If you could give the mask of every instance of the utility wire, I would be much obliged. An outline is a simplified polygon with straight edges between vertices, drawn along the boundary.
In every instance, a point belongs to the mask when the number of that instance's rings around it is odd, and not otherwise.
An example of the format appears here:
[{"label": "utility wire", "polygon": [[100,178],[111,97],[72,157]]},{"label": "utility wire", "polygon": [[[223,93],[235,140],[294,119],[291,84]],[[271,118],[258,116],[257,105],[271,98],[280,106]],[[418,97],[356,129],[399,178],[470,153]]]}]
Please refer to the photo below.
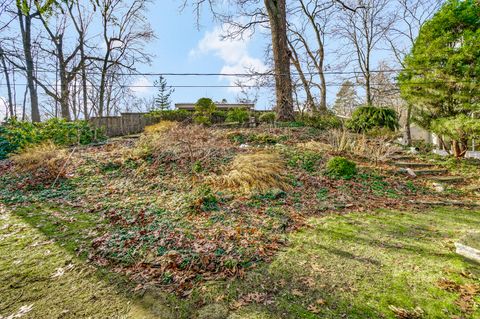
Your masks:
[{"label": "utility wire", "polygon": [[[168,85],[165,87],[172,88],[272,88],[276,86],[273,84],[245,85],[238,84],[240,85]],[[432,85],[437,84],[471,84],[480,85],[480,81],[430,81],[426,82],[412,82],[403,84],[401,85],[412,86]],[[360,87],[363,85],[361,84],[329,83],[326,83],[326,86],[333,87],[345,86],[350,87]],[[135,85],[117,85],[117,87],[124,88],[155,88],[158,86],[152,85]],[[378,83],[370,85],[374,88],[376,87],[389,86],[395,87],[395,83]],[[26,83],[11,83],[10,86],[26,86]],[[303,84],[296,84],[292,86],[299,87],[303,87]],[[0,86],[7,86],[7,83],[0,83]],[[97,87],[94,85],[86,85],[89,87]]]},{"label": "utility wire", "polygon": [[[118,72],[108,72],[107,75],[134,76],[214,76],[237,77],[251,77],[272,76],[276,76],[275,72],[264,72],[242,73],[183,73],[165,72],[155,73],[151,72],[147,73],[137,72],[126,73]],[[362,74],[365,72],[359,71],[355,71],[326,71],[322,73],[325,75],[353,75]],[[370,70],[369,73],[395,73],[403,71],[413,71],[415,70],[403,69],[392,69],[388,70]],[[47,73],[54,74],[58,72],[55,70],[36,68],[35,73]],[[8,68],[6,72],[23,71],[25,70],[21,68]],[[101,72],[86,71],[86,75],[102,75]],[[306,75],[320,75],[320,72],[314,72],[308,71],[302,73]],[[301,73],[296,72],[292,72],[288,75],[298,76]],[[424,71],[434,71],[434,69],[421,69]],[[81,74],[81,70],[71,73]],[[283,76],[287,74],[277,74]]]}]

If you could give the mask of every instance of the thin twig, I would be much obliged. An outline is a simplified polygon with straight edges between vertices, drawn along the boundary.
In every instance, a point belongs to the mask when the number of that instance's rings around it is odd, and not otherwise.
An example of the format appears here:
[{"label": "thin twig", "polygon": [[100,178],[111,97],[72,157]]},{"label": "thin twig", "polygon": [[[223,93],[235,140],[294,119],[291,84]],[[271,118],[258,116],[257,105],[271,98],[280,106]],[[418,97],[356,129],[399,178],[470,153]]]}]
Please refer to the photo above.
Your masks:
[{"label": "thin twig", "polygon": [[64,163],[56,178],[51,186],[51,188],[53,188],[58,180],[60,176],[64,170],[67,164],[73,155],[77,148],[77,146],[75,146],[69,156]]}]

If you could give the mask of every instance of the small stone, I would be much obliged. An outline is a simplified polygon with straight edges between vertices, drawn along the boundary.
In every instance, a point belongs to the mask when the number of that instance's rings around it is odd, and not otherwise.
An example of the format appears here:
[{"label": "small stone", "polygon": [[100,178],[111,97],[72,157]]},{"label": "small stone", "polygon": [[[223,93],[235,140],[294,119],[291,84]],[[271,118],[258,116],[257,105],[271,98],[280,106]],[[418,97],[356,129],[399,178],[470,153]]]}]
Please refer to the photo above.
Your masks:
[{"label": "small stone", "polygon": [[444,192],[446,188],[444,187],[446,186],[440,183],[433,183],[432,185],[435,191],[440,193]]}]

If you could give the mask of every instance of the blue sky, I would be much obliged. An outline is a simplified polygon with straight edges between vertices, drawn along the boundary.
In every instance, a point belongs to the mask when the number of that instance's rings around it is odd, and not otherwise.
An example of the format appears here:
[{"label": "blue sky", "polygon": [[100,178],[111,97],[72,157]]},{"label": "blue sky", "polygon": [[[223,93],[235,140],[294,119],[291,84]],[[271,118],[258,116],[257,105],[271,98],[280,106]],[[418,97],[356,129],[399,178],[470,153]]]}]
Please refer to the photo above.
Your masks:
[{"label": "blue sky", "polygon": [[[142,66],[138,68],[140,72],[167,73],[237,73],[246,72],[244,67],[253,66],[260,71],[265,71],[266,67],[263,62],[264,49],[268,39],[260,33],[256,33],[251,39],[222,42],[218,39],[221,32],[221,25],[213,20],[207,11],[201,18],[201,26],[197,29],[195,16],[189,7],[180,13],[179,1],[171,0],[162,0],[152,4],[148,16],[150,23],[158,38],[148,44],[147,50],[154,55],[152,66]],[[234,102],[238,92],[231,88],[176,88],[172,98],[173,102],[193,102],[204,95],[218,101],[225,98],[230,102]],[[185,76],[166,76],[169,85],[231,85],[234,79],[216,76],[189,77]],[[154,94],[154,88],[135,88],[137,95],[147,97]],[[136,79],[135,84],[142,85],[151,85],[156,77],[149,76]],[[268,107],[268,99],[262,98],[258,107],[262,109]]]},{"label": "blue sky", "polygon": [[[181,0],[153,0],[148,10],[147,17],[157,37],[145,46],[145,50],[153,55],[152,65],[137,65],[139,73],[244,73],[248,67],[253,67],[260,72],[268,69],[264,62],[265,50],[269,42],[269,35],[258,31],[250,38],[239,40],[220,41],[221,24],[213,20],[207,9],[201,17],[201,27],[197,28],[195,15],[190,8],[180,11]],[[238,89],[226,88],[176,88],[172,98],[173,103],[194,102],[202,97],[209,97],[217,101],[224,99],[234,103],[239,93]],[[169,85],[232,85],[234,78],[229,77],[209,76],[194,77],[184,76],[166,76]],[[155,93],[155,88],[151,87],[158,76],[132,77],[132,85],[139,86],[133,89],[138,97],[145,98],[152,98]],[[335,39],[326,44],[328,48],[326,64],[337,65],[340,56],[334,51],[346,46],[342,39]],[[256,109],[270,109],[274,103],[274,93],[271,88],[262,88],[260,92]],[[336,75],[329,75],[327,79],[327,100],[331,105],[340,86],[331,84],[339,84],[346,78]],[[374,65],[380,60],[389,60],[389,52],[380,50],[375,52]],[[22,85],[17,94],[17,103],[21,105]],[[7,95],[3,86],[0,90],[0,98]],[[358,69],[352,64],[345,68],[348,70]],[[0,102],[0,117],[3,109]],[[38,93],[43,94],[41,88]]]}]

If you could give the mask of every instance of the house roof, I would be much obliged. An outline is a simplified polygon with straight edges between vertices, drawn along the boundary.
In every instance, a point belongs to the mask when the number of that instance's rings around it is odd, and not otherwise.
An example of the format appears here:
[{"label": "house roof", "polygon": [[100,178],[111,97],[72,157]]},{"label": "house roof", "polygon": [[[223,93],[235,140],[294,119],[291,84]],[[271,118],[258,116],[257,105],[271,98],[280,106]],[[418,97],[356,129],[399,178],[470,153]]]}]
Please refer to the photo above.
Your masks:
[{"label": "house roof", "polygon": [[[237,108],[241,108],[254,109],[255,105],[256,104],[250,103],[215,103],[218,109],[224,109],[222,110]],[[194,110],[195,108],[195,103],[176,103],[175,106],[176,109],[190,110]]]}]

